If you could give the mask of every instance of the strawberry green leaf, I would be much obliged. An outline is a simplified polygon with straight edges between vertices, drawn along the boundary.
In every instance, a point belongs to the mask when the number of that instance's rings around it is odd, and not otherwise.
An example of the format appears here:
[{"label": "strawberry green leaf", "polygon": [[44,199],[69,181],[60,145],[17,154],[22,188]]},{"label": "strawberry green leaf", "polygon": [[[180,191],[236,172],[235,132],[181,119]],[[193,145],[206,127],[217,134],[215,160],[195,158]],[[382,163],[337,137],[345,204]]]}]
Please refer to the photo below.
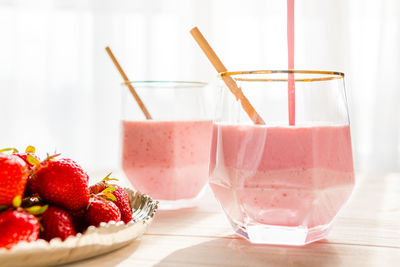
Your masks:
[{"label": "strawberry green leaf", "polygon": [[38,215],[43,213],[47,210],[48,206],[48,205],[41,206],[35,205],[37,206],[33,206],[25,209],[28,211],[28,212],[34,215]]},{"label": "strawberry green leaf", "polygon": [[40,164],[40,161],[36,158],[30,155],[28,155],[27,154],[26,159],[31,165],[35,166]]},{"label": "strawberry green leaf", "polygon": [[109,200],[114,202],[115,200],[116,202],[116,197],[111,193],[107,193],[103,195],[105,196],[105,198]]},{"label": "strawberry green leaf", "polygon": [[27,146],[26,151],[25,149],[25,153],[35,153],[35,147],[31,146]]},{"label": "strawberry green leaf", "polygon": [[102,179],[103,182],[112,181],[118,181],[118,179],[114,178],[110,178],[110,177],[112,173],[111,171],[106,177]]},{"label": "strawberry green leaf", "polygon": [[43,205],[39,211],[39,214],[41,214],[45,212],[48,208],[48,205],[44,205],[44,207]]},{"label": "strawberry green leaf", "polygon": [[41,208],[41,206],[36,206],[38,205],[26,208],[27,211],[32,214],[36,215],[39,211]]},{"label": "strawberry green leaf", "polygon": [[14,198],[12,202],[14,207],[20,207],[22,202],[22,198],[21,196],[18,196],[14,197]]},{"label": "strawberry green leaf", "polygon": [[100,192],[104,194],[105,193],[110,192],[110,193],[116,190],[118,188],[114,187],[109,187]]},{"label": "strawberry green leaf", "polygon": [[3,148],[5,149],[0,149],[0,154],[1,152],[14,151],[11,153],[18,153],[18,150],[15,148]]}]

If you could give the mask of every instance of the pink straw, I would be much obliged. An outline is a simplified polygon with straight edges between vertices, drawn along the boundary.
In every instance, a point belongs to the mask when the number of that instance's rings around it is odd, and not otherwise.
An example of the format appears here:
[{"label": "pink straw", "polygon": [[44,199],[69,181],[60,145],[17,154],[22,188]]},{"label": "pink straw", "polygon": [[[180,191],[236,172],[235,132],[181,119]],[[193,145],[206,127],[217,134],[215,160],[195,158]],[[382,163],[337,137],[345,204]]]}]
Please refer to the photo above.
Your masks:
[{"label": "pink straw", "polygon": [[[288,52],[288,69],[293,71],[294,67],[294,0],[287,0],[287,30]],[[295,86],[294,73],[289,73],[288,78],[288,103],[289,121],[289,125],[295,125]]]}]

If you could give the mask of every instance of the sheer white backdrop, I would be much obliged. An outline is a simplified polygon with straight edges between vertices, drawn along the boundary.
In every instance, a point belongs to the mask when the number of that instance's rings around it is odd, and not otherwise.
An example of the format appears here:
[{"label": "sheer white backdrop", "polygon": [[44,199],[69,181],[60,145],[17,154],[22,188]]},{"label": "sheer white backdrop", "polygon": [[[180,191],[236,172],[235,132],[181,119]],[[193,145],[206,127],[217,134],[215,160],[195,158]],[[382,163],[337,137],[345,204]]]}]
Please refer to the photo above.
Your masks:
[{"label": "sheer white backdrop", "polygon": [[[216,74],[191,38],[188,30],[197,24],[230,70],[249,69],[281,69],[287,67],[286,23],[286,0],[241,0],[171,0],[167,1],[97,0],[50,0],[46,1],[16,0],[0,1],[0,147],[35,145],[41,153],[59,151],[75,159],[89,169],[117,168],[119,160],[119,127],[121,88],[121,79],[103,49],[109,44],[132,80],[197,80],[215,83]],[[296,32],[295,65],[297,69],[337,70],[345,72],[350,106],[355,159],[357,170],[375,172],[398,171],[400,167],[400,104],[400,86],[398,80],[400,69],[400,2],[395,0],[351,0],[296,0],[295,7]]]}]

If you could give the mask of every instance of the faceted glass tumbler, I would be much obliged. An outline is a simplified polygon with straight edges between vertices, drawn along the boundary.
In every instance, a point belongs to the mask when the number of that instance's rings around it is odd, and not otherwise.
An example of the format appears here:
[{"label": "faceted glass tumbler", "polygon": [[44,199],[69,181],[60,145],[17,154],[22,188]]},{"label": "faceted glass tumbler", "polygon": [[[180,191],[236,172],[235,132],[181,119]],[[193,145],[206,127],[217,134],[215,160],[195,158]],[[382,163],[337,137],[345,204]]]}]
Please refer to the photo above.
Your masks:
[{"label": "faceted glass tumbler", "polygon": [[[210,185],[234,229],[236,233],[254,243],[288,245],[303,245],[326,237],[335,217],[351,195],[354,185],[354,175],[348,110],[344,84],[344,74],[336,72],[283,70],[285,71],[253,71],[229,72],[220,74],[220,92],[218,108],[213,127],[210,166]],[[241,100],[236,98],[226,85],[227,79],[234,81],[266,124],[254,124],[242,107]],[[288,125],[288,76],[295,81],[295,125]]]},{"label": "faceted glass tumbler", "polygon": [[212,122],[205,90],[207,84],[199,82],[145,81],[131,83],[137,92],[153,119],[147,120],[128,90],[124,88],[123,102],[122,133],[121,139],[122,147],[122,168],[128,179],[136,190],[149,195],[160,202],[159,209],[179,209],[196,205],[198,199],[207,183],[212,129]]}]

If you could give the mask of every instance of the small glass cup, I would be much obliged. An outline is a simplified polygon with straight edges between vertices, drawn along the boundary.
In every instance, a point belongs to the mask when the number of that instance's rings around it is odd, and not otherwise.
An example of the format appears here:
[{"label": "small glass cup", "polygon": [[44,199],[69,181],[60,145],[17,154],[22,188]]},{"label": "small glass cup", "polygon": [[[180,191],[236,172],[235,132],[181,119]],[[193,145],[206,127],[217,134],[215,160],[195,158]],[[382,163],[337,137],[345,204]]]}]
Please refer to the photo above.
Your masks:
[{"label": "small glass cup", "polygon": [[204,188],[207,183],[212,127],[212,122],[206,95],[206,83],[198,82],[164,81],[139,81],[131,83],[142,100],[152,117],[152,120],[146,120],[138,105],[130,94],[128,89],[124,88],[123,98],[122,139],[122,167],[127,177],[135,189],[143,193],[147,194],[160,201],[159,209],[176,209],[194,206]]},{"label": "small glass cup", "polygon": [[[210,163],[210,186],[222,206],[236,233],[254,243],[289,245],[303,245],[326,237],[333,220],[350,196],[354,186],[354,176],[348,111],[343,73],[319,71],[273,70],[275,71],[251,71],[227,72],[220,74],[221,81],[219,107],[214,123]],[[265,122],[265,125],[254,125],[242,108],[240,100],[236,99],[221,80],[229,77],[233,79]],[[295,80],[295,126],[288,126],[288,75]]]}]

